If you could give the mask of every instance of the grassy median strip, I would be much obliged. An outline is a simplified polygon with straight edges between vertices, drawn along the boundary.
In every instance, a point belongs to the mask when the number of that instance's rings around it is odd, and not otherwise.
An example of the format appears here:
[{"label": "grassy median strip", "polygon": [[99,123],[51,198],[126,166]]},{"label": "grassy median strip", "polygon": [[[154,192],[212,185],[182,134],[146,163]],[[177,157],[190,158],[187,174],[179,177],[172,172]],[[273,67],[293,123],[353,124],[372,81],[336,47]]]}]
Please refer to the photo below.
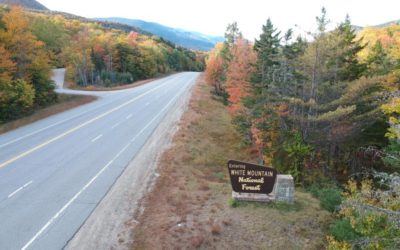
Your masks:
[{"label": "grassy median strip", "polygon": [[231,118],[223,104],[213,99],[210,93],[210,88],[201,77],[194,89],[193,95],[188,109],[183,116],[180,125],[180,129],[174,137],[173,146],[163,154],[159,167],[160,175],[153,189],[143,201],[144,212],[140,216],[137,224],[134,219],[126,225],[137,225],[133,229],[134,244],[132,249],[177,248],[193,248],[197,247],[223,249],[235,247],[239,249],[256,248],[296,248],[319,249],[325,245],[325,236],[327,224],[331,220],[329,213],[321,209],[317,200],[307,193],[300,191],[295,192],[297,201],[294,205],[234,202],[230,199],[231,193],[226,164],[229,159],[233,159],[254,162],[255,158],[251,149],[243,145],[240,138],[231,122]]},{"label": "grassy median strip", "polygon": [[0,134],[2,134],[15,129],[45,118],[55,114],[60,113],[65,111],[76,107],[82,105],[89,103],[97,99],[97,97],[93,96],[75,95],[59,94],[57,103],[54,104],[47,107],[42,108],[38,109],[31,114],[25,117],[20,118],[0,125]]}]

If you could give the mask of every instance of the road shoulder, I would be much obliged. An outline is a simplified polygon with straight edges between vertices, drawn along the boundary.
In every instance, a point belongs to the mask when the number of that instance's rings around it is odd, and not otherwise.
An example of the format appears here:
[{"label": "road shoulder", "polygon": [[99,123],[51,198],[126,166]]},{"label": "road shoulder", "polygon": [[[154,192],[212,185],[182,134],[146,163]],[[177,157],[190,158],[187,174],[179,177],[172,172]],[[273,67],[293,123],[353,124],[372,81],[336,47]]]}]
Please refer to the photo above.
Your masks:
[{"label": "road shoulder", "polygon": [[178,123],[187,107],[191,94],[191,87],[183,95],[171,108],[169,112],[136,156],[130,163],[100,203],[67,245],[65,249],[130,249],[132,242],[132,228],[136,222],[135,218],[140,212],[140,201],[150,188],[158,175],[156,171],[159,159],[163,152],[170,147],[173,136],[178,129]]},{"label": "road shoulder", "polygon": [[142,203],[143,211],[139,216],[134,216],[126,224],[131,226],[133,243],[130,249],[192,249],[196,248],[207,249],[322,249],[326,244],[325,238],[327,225],[331,215],[320,207],[319,202],[309,194],[298,189],[296,193],[296,201],[294,205],[235,202],[231,201],[231,191],[226,164],[229,159],[233,159],[251,162],[256,162],[255,150],[243,144],[240,136],[232,124],[227,108],[219,101],[215,100],[211,94],[211,88],[201,78],[193,91],[189,107],[181,119],[179,131],[174,135],[173,144],[162,156],[158,167],[160,175],[152,191],[147,194]]}]

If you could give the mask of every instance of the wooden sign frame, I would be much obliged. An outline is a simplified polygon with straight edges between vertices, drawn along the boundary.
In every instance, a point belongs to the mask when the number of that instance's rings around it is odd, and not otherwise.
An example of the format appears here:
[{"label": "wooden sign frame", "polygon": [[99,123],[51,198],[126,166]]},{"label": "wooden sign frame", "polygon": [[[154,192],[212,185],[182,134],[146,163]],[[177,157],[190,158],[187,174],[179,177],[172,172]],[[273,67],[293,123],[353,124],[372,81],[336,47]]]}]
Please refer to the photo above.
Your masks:
[{"label": "wooden sign frame", "polygon": [[277,170],[272,168],[238,161],[232,160],[228,162],[228,168],[232,186],[233,191],[239,193],[269,194],[273,191],[277,176]]}]

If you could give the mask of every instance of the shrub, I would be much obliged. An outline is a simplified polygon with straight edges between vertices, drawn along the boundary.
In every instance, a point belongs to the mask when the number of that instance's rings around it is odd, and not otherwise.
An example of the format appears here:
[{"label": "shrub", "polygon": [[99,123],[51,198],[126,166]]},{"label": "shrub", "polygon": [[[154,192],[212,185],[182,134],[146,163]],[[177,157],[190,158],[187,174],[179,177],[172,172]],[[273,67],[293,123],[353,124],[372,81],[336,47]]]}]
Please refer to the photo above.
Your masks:
[{"label": "shrub", "polygon": [[353,228],[348,218],[342,218],[342,219],[335,221],[330,227],[330,233],[336,240],[341,241],[349,241],[354,240],[360,237],[360,236]]},{"label": "shrub", "polygon": [[231,197],[228,201],[229,206],[233,208],[235,208],[239,206],[240,204],[240,202],[232,198]]},{"label": "shrub", "polygon": [[322,189],[319,193],[320,204],[322,208],[323,208],[328,211],[333,212],[337,210],[342,202],[341,190],[336,188],[325,188],[327,189]]},{"label": "shrub", "polygon": [[322,187],[321,184],[314,184],[307,188],[307,189],[312,195],[320,200],[320,203],[321,207],[328,211],[332,212],[336,211],[339,206],[341,205],[342,201],[342,190],[332,184],[331,186],[330,184],[324,185],[327,187]]},{"label": "shrub", "polygon": [[4,84],[0,86],[0,122],[5,122],[17,118],[22,115],[28,112],[32,109],[34,102],[35,95],[35,91],[31,85],[22,80],[16,80],[9,84]]}]

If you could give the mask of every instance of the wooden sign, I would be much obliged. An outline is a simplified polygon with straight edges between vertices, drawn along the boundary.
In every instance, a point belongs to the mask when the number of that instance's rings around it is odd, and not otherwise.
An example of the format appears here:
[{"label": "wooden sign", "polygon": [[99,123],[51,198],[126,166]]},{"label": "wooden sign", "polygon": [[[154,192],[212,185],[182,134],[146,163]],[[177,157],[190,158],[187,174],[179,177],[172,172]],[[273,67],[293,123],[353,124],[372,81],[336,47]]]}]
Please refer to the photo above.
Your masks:
[{"label": "wooden sign", "polygon": [[276,169],[271,168],[258,165],[231,160],[228,164],[229,173],[233,190],[238,193],[249,193],[266,194],[270,194],[273,190],[276,181],[277,173]]}]

